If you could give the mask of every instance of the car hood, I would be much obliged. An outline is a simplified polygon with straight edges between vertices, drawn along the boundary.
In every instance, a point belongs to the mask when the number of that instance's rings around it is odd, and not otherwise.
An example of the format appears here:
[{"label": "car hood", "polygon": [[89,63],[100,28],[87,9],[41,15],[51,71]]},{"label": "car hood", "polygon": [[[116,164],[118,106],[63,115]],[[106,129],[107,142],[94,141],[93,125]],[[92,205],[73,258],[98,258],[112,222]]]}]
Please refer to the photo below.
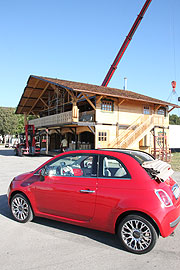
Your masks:
[{"label": "car hood", "polygon": [[151,161],[143,162],[142,167],[150,174],[152,178],[157,179],[161,181],[166,181],[174,172],[171,167],[171,165],[163,161],[159,160],[155,160]]},{"label": "car hood", "polygon": [[23,181],[30,177],[31,176],[33,172],[26,172],[28,173],[24,173],[17,176],[12,180],[16,181]]}]

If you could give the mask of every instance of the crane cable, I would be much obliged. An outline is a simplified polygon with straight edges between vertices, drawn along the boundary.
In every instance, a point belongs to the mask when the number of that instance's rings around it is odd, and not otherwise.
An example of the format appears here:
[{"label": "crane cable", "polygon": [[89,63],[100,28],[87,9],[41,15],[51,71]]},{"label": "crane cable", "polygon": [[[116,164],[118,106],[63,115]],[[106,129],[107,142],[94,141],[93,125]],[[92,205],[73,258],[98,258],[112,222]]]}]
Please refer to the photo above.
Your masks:
[{"label": "crane cable", "polygon": [[173,1],[171,13],[171,25],[172,41],[172,45],[173,49],[172,47],[173,53],[173,61],[174,77],[176,82],[176,55],[175,40],[175,31],[174,18],[174,14],[173,10],[174,11],[173,9],[175,9],[173,3],[174,5],[174,1]]},{"label": "crane cable", "polygon": [[[171,1],[171,9],[170,26],[171,35],[172,45],[172,54],[173,58],[172,63],[173,69],[172,67],[173,71],[173,75],[176,83],[176,48],[175,43],[176,45],[175,33],[175,29],[174,16],[175,4],[174,6],[175,0],[173,2],[173,4]],[[167,100],[167,101],[171,102],[172,98],[174,97],[176,101],[176,105],[178,105],[178,95],[175,89],[173,89],[170,94]],[[178,115],[180,115],[180,112],[178,107]]]}]

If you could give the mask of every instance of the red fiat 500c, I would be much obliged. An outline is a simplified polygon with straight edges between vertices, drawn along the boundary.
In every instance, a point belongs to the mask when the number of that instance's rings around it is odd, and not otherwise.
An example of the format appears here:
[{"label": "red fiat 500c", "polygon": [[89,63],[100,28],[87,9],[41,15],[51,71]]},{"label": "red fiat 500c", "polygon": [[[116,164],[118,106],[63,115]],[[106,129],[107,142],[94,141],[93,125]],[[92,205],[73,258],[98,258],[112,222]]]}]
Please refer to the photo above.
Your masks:
[{"label": "red fiat 500c", "polygon": [[178,185],[171,177],[173,171],[167,163],[158,160],[154,160],[149,154],[143,152],[130,150],[77,150],[63,153],[51,159],[34,171],[20,175],[14,178],[10,184],[8,192],[8,200],[12,214],[17,221],[24,223],[32,220],[34,216],[44,217],[112,233],[117,233],[121,243],[125,248],[131,252],[138,254],[142,254],[151,250],[155,244],[158,236],[167,237],[174,231],[180,220],[180,190]]}]

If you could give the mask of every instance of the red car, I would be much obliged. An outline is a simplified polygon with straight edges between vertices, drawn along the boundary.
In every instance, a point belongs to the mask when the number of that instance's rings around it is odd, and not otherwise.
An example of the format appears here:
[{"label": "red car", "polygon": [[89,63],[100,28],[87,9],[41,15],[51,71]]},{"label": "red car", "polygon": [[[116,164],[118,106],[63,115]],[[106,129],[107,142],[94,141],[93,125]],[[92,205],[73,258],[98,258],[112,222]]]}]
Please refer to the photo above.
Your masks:
[{"label": "red car", "polygon": [[34,216],[44,217],[112,233],[117,233],[121,243],[127,250],[137,254],[142,254],[151,250],[154,246],[159,235],[166,237],[172,233],[180,221],[180,190],[178,184],[170,177],[173,172],[168,164],[162,161],[154,160],[152,156],[143,152],[131,150],[102,150],[78,150],[63,153],[51,159],[34,171],[23,174],[18,176],[13,179],[9,187],[8,194],[8,199],[12,214],[17,221],[24,223],[32,220]]}]

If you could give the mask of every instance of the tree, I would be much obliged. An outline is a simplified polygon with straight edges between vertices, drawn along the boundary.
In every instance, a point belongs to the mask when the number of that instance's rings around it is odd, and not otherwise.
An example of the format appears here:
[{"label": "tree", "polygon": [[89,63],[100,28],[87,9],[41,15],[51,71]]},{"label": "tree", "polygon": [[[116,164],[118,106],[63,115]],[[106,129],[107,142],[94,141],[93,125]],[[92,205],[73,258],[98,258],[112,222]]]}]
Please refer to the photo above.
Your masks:
[{"label": "tree", "polygon": [[15,108],[7,107],[0,107],[0,134],[4,136],[5,135],[9,134],[11,135],[15,135],[15,134],[23,132],[24,128],[24,120],[23,115],[16,115],[15,112]]},{"label": "tree", "polygon": [[169,119],[169,123],[172,125],[180,125],[180,117],[176,116],[178,115],[173,114],[171,115],[170,115]]},{"label": "tree", "polygon": [[[0,107],[0,133],[2,136],[7,135],[14,135],[19,134],[24,132],[24,115],[16,114],[15,113],[16,108],[6,107]],[[38,117],[34,116],[30,115],[31,116],[28,116],[27,120],[29,120],[37,118]]]},{"label": "tree", "polygon": [[9,134],[14,134],[15,132],[16,127],[18,123],[17,117],[16,117],[14,112],[14,108],[2,107],[0,107],[0,134],[4,136],[4,135]]}]

